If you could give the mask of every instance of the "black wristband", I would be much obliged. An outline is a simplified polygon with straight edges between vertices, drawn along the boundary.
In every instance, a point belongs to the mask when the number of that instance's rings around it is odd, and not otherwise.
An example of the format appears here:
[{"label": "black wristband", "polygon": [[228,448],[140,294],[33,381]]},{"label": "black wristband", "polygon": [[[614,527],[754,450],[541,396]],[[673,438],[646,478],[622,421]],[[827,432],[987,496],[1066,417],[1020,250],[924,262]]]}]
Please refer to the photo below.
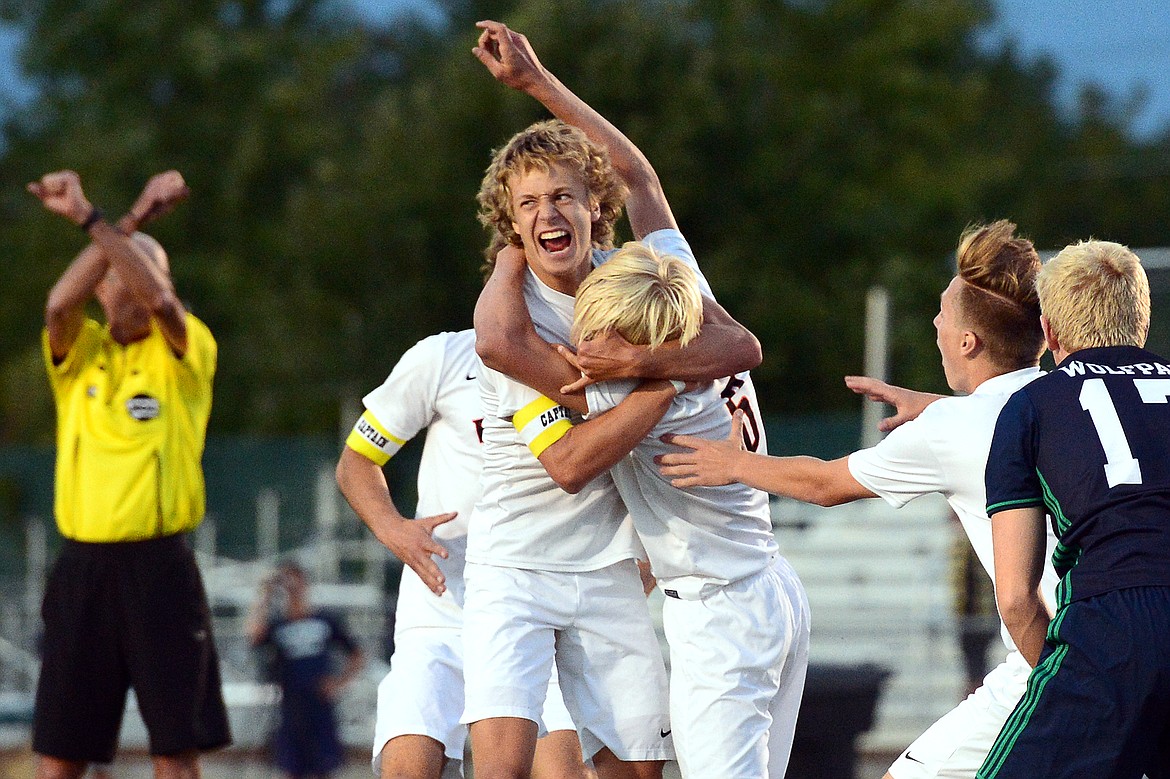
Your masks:
[{"label": "black wristband", "polygon": [[104,218],[104,213],[100,208],[93,206],[90,213],[79,227],[83,232],[88,233],[92,226]]}]

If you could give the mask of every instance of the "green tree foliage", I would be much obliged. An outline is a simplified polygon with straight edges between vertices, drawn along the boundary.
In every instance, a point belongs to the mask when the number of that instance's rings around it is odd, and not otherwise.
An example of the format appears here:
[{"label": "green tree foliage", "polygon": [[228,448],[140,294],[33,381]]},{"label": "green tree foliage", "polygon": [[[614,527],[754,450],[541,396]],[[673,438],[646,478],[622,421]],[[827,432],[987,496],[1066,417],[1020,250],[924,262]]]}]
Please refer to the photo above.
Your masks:
[{"label": "green tree foliage", "polygon": [[36,350],[44,294],[82,242],[77,232],[42,212],[20,185],[48,169],[75,167],[94,200],[111,210],[125,206],[148,174],[174,166],[188,178],[194,197],[156,229],[171,252],[179,290],[216,333],[222,349],[212,430],[220,432],[332,432],[339,427],[338,400],[375,387],[405,348],[429,332],[469,327],[485,235],[475,221],[474,195],[491,150],[544,112],[529,100],[495,83],[471,55],[477,18],[499,18],[528,34],[546,65],[635,139],[655,164],[679,219],[724,305],[758,334],[766,351],[756,379],[768,411],[788,413],[853,407],[840,376],[860,370],[862,308],[866,287],[884,283],[895,292],[895,379],[942,389],[931,322],[958,234],[967,223],[1008,216],[1045,247],[1093,234],[1139,245],[1166,243],[1170,139],[1140,145],[1129,139],[1120,109],[1090,92],[1072,117],[1054,107],[1052,66],[1024,63],[1013,50],[987,51],[976,42],[989,10],[980,0],[644,0],[641,4],[611,0],[442,0],[415,17],[406,10],[384,25],[364,25],[337,0],[152,0],[29,0],[3,9],[29,31],[23,66],[40,92],[32,106],[7,120],[0,211],[0,282],[6,305],[0,308],[0,438],[28,440],[53,429]]}]

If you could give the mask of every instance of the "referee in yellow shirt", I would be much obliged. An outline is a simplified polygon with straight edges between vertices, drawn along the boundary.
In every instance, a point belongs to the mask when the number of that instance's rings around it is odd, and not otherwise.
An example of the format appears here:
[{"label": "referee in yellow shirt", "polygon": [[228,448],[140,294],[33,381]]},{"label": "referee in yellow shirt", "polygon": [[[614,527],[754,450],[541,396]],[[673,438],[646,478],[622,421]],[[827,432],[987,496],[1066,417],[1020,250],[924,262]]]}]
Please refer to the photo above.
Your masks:
[{"label": "referee in yellow shirt", "polygon": [[[182,178],[175,170],[152,177],[128,214],[115,227],[86,198],[74,171],[49,173],[27,187],[50,210],[79,225],[93,241],[75,259],[48,294],[43,352],[57,409],[56,522],[65,542],[45,588],[43,660],[37,691],[33,733],[38,779],[78,779],[90,763],[113,760],[128,687],[134,689],[149,736],[155,776],[159,779],[198,779],[198,751],[224,746],[230,738],[206,596],[186,535],[203,519],[205,494],[201,464],[217,347],[208,327],[184,309],[174,290],[165,253],[157,241],[135,230],[144,222],[167,211],[188,194]],[[95,298],[105,314],[105,326],[85,316],[85,305]]]}]

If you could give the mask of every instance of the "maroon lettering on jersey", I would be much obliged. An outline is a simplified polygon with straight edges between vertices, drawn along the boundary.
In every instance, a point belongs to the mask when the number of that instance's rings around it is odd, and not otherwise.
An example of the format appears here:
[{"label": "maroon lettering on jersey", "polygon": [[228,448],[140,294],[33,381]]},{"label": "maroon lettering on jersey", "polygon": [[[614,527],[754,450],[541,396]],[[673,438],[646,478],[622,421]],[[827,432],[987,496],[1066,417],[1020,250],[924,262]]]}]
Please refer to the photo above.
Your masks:
[{"label": "maroon lettering on jersey", "polygon": [[762,421],[758,419],[756,411],[747,397],[742,397],[736,400],[735,396],[744,385],[744,381],[735,376],[731,376],[721,394],[729,413],[733,415],[738,410],[743,410],[744,422],[742,429],[742,436],[745,449],[754,452],[758,450],[760,442],[760,429],[762,425]]}]

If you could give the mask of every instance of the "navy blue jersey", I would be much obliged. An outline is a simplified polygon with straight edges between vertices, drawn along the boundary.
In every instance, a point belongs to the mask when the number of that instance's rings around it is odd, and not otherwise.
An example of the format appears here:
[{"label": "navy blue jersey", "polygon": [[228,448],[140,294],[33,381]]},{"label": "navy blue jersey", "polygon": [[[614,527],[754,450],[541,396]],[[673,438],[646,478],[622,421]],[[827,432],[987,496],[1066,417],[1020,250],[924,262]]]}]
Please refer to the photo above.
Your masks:
[{"label": "navy blue jersey", "polygon": [[327,776],[344,763],[344,748],[339,738],[334,706],[322,689],[322,678],[333,673],[333,650],[338,649],[350,655],[358,648],[340,620],[325,612],[316,612],[300,619],[279,619],[271,623],[265,643],[271,644],[276,650],[278,674],[282,690],[280,726],[275,733],[273,743],[275,762],[288,776]]},{"label": "navy blue jersey", "polygon": [[1011,397],[998,418],[986,470],[988,513],[1030,506],[1046,506],[1059,542],[1052,561],[1062,580],[1058,593],[1060,604],[1127,587],[1170,584],[1170,395],[1170,363],[1157,355],[1135,347],[1106,347],[1080,350],[1064,360],[1057,369],[1025,386]]},{"label": "navy blue jersey", "polygon": [[331,650],[338,649],[347,654],[353,653],[358,648],[342,622],[327,612],[316,612],[304,618],[295,620],[279,619],[271,623],[264,643],[272,645],[276,651],[276,664],[279,678],[286,700],[298,694],[307,693],[311,697],[317,697],[322,678],[334,672]]}]

